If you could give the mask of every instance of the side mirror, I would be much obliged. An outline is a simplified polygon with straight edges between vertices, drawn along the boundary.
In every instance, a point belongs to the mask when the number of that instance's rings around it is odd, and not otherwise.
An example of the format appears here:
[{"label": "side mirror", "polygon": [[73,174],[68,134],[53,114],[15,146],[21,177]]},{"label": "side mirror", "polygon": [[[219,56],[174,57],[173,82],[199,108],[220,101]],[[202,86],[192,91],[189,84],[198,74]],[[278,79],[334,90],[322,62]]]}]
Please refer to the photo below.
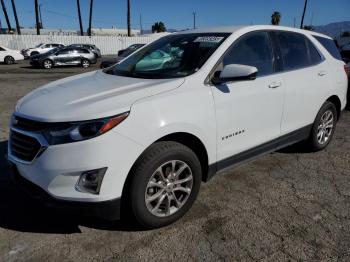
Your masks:
[{"label": "side mirror", "polygon": [[212,83],[215,84],[220,84],[228,82],[236,81],[249,80],[255,80],[258,72],[258,70],[256,67],[244,65],[236,64],[229,64],[224,67],[222,71],[216,71],[212,79]]}]

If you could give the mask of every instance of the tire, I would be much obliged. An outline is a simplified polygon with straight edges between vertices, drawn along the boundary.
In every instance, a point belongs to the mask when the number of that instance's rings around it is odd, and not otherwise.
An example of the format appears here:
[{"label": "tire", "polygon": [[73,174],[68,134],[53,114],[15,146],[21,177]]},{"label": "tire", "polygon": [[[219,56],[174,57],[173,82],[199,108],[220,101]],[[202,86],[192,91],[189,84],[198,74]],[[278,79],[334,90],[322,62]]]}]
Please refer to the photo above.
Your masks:
[{"label": "tire", "polygon": [[40,53],[36,51],[34,51],[30,53],[30,56],[38,55]]},{"label": "tire", "polygon": [[[157,142],[148,148],[137,161],[133,169],[131,182],[128,191],[129,208],[137,222],[145,228],[158,228],[172,223],[182,217],[192,206],[199,192],[201,180],[201,165],[195,153],[187,147],[179,143],[163,141],[165,142]],[[176,178],[172,176],[174,170],[179,172]],[[161,173],[157,170],[162,170],[165,180],[161,180]],[[176,166],[172,168],[174,162]]]},{"label": "tire", "polygon": [[318,113],[314,122],[310,136],[308,140],[308,150],[315,152],[322,150],[328,146],[333,137],[338,117],[336,108],[334,104],[328,101],[326,101],[321,108]]},{"label": "tire", "polygon": [[51,69],[53,66],[53,62],[49,59],[47,59],[43,61],[43,68],[46,69]]},{"label": "tire", "polygon": [[84,68],[88,68],[90,65],[91,64],[89,60],[87,59],[82,59],[81,64],[82,67]]},{"label": "tire", "polygon": [[14,64],[15,63],[15,59],[11,56],[6,56],[4,59],[5,64],[10,65],[10,64]]}]

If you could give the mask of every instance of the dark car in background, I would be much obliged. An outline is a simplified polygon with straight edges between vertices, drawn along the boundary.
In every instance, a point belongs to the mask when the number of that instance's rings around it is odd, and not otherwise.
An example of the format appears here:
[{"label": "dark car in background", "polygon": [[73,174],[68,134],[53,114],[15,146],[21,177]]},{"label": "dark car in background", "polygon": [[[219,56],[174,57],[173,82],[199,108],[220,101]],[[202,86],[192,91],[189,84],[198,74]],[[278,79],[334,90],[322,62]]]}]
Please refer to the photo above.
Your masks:
[{"label": "dark car in background", "polygon": [[340,52],[344,62],[347,63],[349,63],[350,61],[350,43],[349,43],[345,45],[344,44],[341,48],[340,46]]},{"label": "dark car in background", "polygon": [[105,60],[102,61],[100,67],[101,69],[109,67],[117,63],[123,59],[139,49],[145,45],[146,44],[134,44],[128,47],[129,48],[123,49],[118,51],[118,56],[114,58]]},{"label": "dark car in background", "polygon": [[89,50],[84,48],[76,47],[72,47],[60,48],[56,48],[44,54],[35,55],[30,57],[30,65],[42,67],[46,69],[49,69],[55,66],[75,65],[84,67],[85,68],[89,67],[91,63],[92,64],[96,63],[97,59],[95,54]]},{"label": "dark car in background", "polygon": [[79,47],[84,48],[89,50],[96,55],[97,58],[101,58],[101,52],[99,48],[92,44],[73,44],[69,46],[72,47]]}]

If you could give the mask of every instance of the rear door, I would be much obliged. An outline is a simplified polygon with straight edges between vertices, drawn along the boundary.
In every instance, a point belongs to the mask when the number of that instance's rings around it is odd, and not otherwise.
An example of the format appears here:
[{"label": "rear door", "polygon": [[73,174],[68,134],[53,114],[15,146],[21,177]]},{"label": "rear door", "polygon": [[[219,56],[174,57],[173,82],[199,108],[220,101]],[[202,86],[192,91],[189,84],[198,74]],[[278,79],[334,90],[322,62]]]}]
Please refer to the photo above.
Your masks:
[{"label": "rear door", "polygon": [[308,38],[301,33],[279,31],[273,33],[279,47],[283,68],[281,75],[285,85],[285,95],[283,113],[281,128],[281,135],[287,134],[302,128],[310,126],[313,123],[317,113],[326,99],[329,88],[329,74],[327,65],[322,55]]}]

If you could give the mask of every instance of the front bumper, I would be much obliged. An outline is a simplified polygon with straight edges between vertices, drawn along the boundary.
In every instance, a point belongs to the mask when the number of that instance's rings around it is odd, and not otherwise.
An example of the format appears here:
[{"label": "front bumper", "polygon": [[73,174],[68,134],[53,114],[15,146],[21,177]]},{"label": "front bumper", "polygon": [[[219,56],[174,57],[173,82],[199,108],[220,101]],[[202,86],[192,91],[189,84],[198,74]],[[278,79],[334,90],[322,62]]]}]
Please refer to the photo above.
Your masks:
[{"label": "front bumper", "polygon": [[[114,129],[104,134],[92,139],[72,143],[49,146],[45,149],[41,155],[30,162],[24,162],[14,156],[11,152],[11,135],[9,140],[8,155],[8,160],[15,166],[20,176],[34,184],[40,188],[51,197],[57,200],[61,201],[84,202],[95,203],[114,200],[121,197],[125,181],[130,170],[133,164],[145,148],[139,145],[133,141],[119,134]],[[93,194],[79,191],[76,187],[77,183],[82,172],[97,169],[107,167],[102,183],[99,194]]]},{"label": "front bumper", "polygon": [[74,214],[85,216],[91,216],[113,221],[120,219],[120,213],[121,199],[119,198],[114,199],[106,201],[98,202],[65,201],[56,199],[46,193],[43,189],[21,176],[18,171],[16,166],[12,164],[12,176],[13,180],[18,188],[32,198],[41,203],[45,206],[51,208],[57,209]]}]

